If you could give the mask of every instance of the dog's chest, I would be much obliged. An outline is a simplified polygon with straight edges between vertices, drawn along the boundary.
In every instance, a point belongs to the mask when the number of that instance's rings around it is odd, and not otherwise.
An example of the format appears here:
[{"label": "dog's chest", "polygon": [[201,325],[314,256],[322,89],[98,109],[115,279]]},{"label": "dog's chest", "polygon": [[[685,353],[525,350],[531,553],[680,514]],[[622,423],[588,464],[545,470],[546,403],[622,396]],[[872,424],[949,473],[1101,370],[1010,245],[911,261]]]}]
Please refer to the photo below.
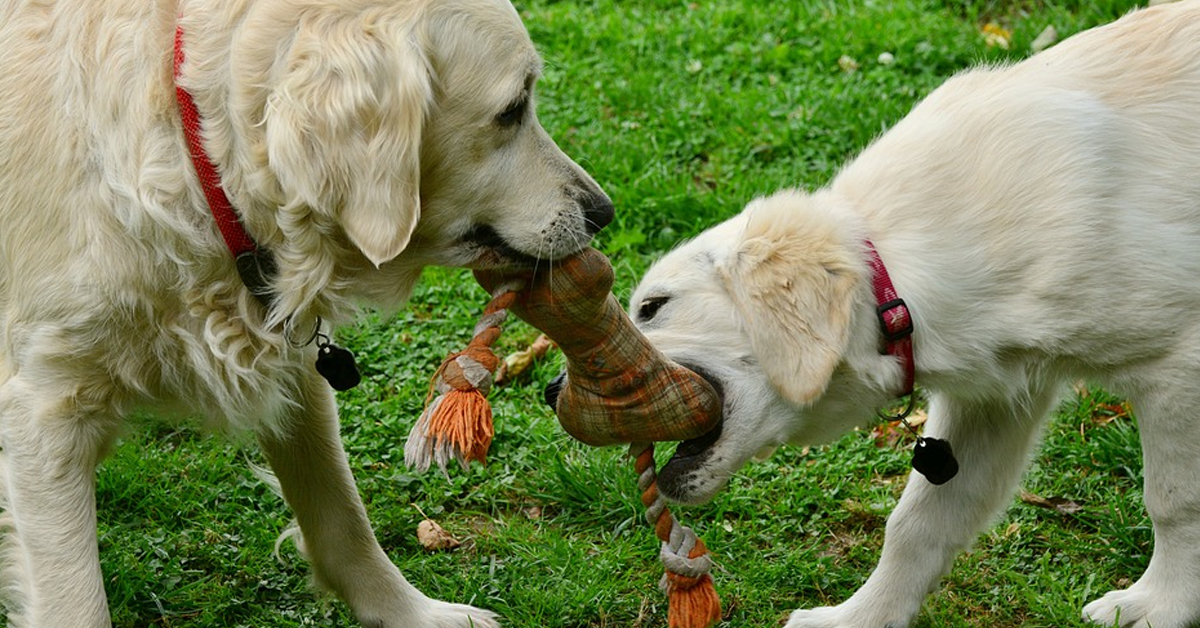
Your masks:
[{"label": "dog's chest", "polygon": [[266,333],[261,324],[244,313],[235,299],[225,297],[218,288],[189,291],[177,307],[144,306],[137,312],[127,311],[110,319],[124,321],[93,345],[104,354],[99,356],[116,390],[121,390],[128,405],[201,419],[206,426],[219,430],[256,431],[276,428],[289,408],[294,408],[300,387],[312,369],[305,350],[293,348],[277,334]]}]

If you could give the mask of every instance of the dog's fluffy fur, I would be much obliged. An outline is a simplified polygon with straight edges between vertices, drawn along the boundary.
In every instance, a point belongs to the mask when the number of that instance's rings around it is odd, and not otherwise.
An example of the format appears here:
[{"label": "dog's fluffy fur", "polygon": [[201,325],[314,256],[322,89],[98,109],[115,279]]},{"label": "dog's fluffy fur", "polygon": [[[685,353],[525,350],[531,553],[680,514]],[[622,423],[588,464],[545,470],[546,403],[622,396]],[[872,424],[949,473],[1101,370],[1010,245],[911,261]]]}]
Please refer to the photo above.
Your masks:
[{"label": "dog's fluffy fur", "polygon": [[[313,370],[313,346],[298,348],[317,321],[343,322],[359,304],[393,308],[405,300],[424,265],[521,265],[578,252],[613,213],[608,197],[548,137],[533,113],[532,91],[541,63],[514,8],[503,0],[66,0],[0,0],[0,435],[3,457],[9,626],[79,628],[109,625],[95,531],[94,469],[129,411],[140,408],[200,417],[217,429],[250,430],[258,437],[302,530],[317,580],[344,599],[366,626],[397,628],[494,626],[490,613],[427,599],[406,582],[374,540],[340,445],[333,394]],[[186,60],[178,82],[193,94],[202,118],[206,146],[249,232],[278,262],[274,304],[267,312],[242,285],[205,203],[185,145],[173,84],[173,36],[182,27]]]},{"label": "dog's fluffy fur", "polygon": [[829,186],[811,194],[788,190],[750,203],[742,213],[676,249],[649,270],[632,297],[631,312],[637,324],[668,356],[709,376],[724,390],[724,420],[718,439],[683,446],[659,477],[662,493],[683,503],[707,500],[755,453],[782,443],[820,443],[868,421],[901,387],[897,359],[881,354],[883,339],[872,292],[865,240],[873,241],[915,320],[916,377],[930,399],[926,434],[950,440],[961,464],[959,476],[938,487],[914,472],[888,524],[881,562],[860,590],[840,606],[796,611],[787,628],[896,628],[908,625],[953,559],[1006,503],[1019,480],[1044,420],[1067,382],[1086,377],[1128,395],[1138,413],[1144,456],[1146,506],[1154,524],[1155,552],[1144,575],[1128,589],[1109,593],[1083,608],[1084,616],[1107,627],[1188,628],[1200,619],[1200,290],[1200,24],[1200,2],[1193,0],[1133,13],[1011,67],[977,69],[952,78],[846,167]]}]

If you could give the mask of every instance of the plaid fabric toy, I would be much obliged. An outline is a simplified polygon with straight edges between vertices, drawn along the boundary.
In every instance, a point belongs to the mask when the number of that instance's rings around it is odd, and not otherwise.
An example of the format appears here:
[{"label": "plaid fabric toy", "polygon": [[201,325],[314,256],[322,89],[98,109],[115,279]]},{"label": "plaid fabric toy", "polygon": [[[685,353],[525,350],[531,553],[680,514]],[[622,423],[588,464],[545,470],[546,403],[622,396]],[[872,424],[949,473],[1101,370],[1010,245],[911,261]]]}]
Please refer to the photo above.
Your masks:
[{"label": "plaid fabric toy", "polygon": [[[652,442],[679,441],[701,436],[717,426],[721,415],[721,400],[707,380],[666,358],[641,335],[612,295],[613,270],[605,255],[591,248],[582,253],[534,272],[515,275],[492,271],[476,271],[476,279],[494,295],[468,351],[450,355],[435,376],[434,388],[444,393],[431,401],[406,444],[406,461],[417,469],[427,468],[432,460],[444,470],[449,459],[482,461],[492,437],[491,411],[478,408],[488,389],[496,360],[489,350],[507,308],[557,342],[567,359],[566,379],[557,398],[556,413],[565,430],[580,441],[596,446],[628,444],[634,458],[647,519],[662,542],[660,556],[667,571],[662,581],[669,598],[669,628],[707,628],[721,619],[721,607],[709,571],[713,563],[703,542],[674,519],[657,490]],[[473,373],[479,385],[463,387],[461,377],[447,378],[446,373]]]},{"label": "plaid fabric toy", "polygon": [[[709,383],[693,372],[669,360],[639,332],[611,293],[614,276],[612,266],[604,255],[595,249],[588,249],[578,255],[540,270],[510,304],[511,311],[558,343],[567,360],[567,376],[557,401],[556,414],[565,431],[580,441],[594,446],[686,440],[705,434],[716,426],[721,414],[720,400]],[[503,284],[506,279],[502,273],[476,272],[476,279],[490,291]]]}]

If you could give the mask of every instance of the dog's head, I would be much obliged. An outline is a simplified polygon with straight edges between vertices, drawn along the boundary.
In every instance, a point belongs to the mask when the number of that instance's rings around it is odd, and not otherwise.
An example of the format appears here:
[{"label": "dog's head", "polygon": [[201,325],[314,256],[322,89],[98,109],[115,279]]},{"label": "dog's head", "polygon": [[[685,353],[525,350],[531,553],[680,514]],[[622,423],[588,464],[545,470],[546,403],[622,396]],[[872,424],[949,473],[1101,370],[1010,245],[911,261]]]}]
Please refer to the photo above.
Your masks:
[{"label": "dog's head", "polygon": [[[542,64],[514,7],[506,0],[270,0],[256,4],[236,27],[228,49],[230,76],[204,78],[208,68],[193,65],[187,82],[205,111],[205,82],[226,81],[230,95],[228,124],[223,126],[217,104],[209,140],[232,174],[226,185],[249,200],[233,199],[248,215],[249,226],[279,258],[282,300],[301,307],[319,291],[346,285],[371,298],[390,290],[401,293],[425,264],[477,267],[524,266],[569,255],[582,249],[613,216],[612,203],[592,178],[558,148],[536,119],[534,91]],[[203,27],[195,27],[194,46],[202,59],[214,47]]]},{"label": "dog's head", "polygon": [[638,328],[669,357],[710,379],[723,396],[724,418],[718,432],[680,445],[659,476],[659,487],[668,498],[691,504],[709,499],[755,454],[787,442],[819,443],[830,440],[866,418],[881,398],[869,381],[896,371],[872,346],[879,333],[870,317],[868,274],[861,237],[836,217],[821,200],[792,191],[751,202],[741,214],[700,234],[653,264],[632,296],[630,314]]},{"label": "dog's head", "polygon": [[417,256],[448,265],[476,265],[558,258],[580,250],[612,217],[612,204],[596,183],[551,140],[535,117],[534,90],[542,64],[514,8],[505,0],[453,0],[398,7],[383,5],[333,13],[315,10],[301,20],[287,53],[286,70],[276,88],[265,121],[270,161],[284,188],[314,207],[331,210],[351,242],[376,266],[392,261],[412,246]]},{"label": "dog's head", "polygon": [[538,122],[535,107],[535,88],[542,65],[515,11],[507,2],[484,2],[476,16],[465,16],[463,7],[480,3],[476,0],[460,0],[431,7],[424,46],[430,53],[431,76],[436,77],[434,107],[425,127],[421,159],[423,217],[416,234],[423,246],[439,253],[439,263],[476,266],[560,258],[581,250],[613,217],[613,204],[589,175],[561,151]]}]

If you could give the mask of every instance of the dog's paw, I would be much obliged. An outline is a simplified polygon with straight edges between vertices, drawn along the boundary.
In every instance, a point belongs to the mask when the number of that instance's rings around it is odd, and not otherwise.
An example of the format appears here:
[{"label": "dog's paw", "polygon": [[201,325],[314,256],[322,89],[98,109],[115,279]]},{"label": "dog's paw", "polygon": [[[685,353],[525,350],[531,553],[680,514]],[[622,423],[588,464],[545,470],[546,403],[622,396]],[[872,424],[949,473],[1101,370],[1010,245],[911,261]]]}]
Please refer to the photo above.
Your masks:
[{"label": "dog's paw", "polygon": [[813,609],[802,609],[794,611],[790,616],[784,628],[848,628],[849,625],[842,621],[842,614],[837,607],[822,607]]},{"label": "dog's paw", "polygon": [[444,602],[421,596],[415,605],[402,612],[392,609],[386,616],[373,614],[359,615],[359,619],[363,628],[501,628],[498,618],[494,613],[467,605]]},{"label": "dog's paw", "polygon": [[427,617],[423,618],[422,628],[500,628],[499,619],[494,613],[467,605],[444,602],[433,600],[430,606],[426,611]]},{"label": "dog's paw", "polygon": [[793,612],[784,628],[906,628],[909,623],[909,619],[882,617],[870,612],[863,613],[844,604],[840,606],[797,610]]},{"label": "dog's paw", "polygon": [[1083,618],[1105,628],[1191,628],[1200,615],[1195,605],[1195,601],[1182,602],[1173,596],[1146,586],[1139,586],[1140,582],[1125,590],[1112,591],[1085,606],[1083,610]]}]

